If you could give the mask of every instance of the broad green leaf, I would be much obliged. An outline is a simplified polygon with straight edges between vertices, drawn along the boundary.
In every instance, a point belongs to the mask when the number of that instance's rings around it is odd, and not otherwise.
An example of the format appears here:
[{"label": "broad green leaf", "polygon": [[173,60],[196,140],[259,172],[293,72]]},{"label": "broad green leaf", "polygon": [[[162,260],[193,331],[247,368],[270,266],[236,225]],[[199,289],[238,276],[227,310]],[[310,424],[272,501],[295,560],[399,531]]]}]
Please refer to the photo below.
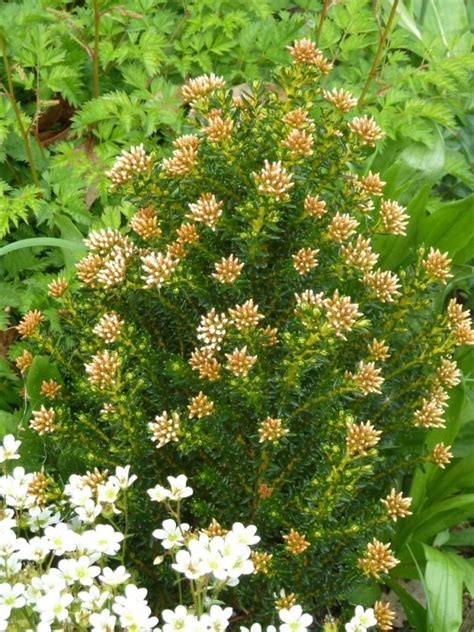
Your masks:
[{"label": "broad green leaf", "polygon": [[19,449],[20,458],[20,462],[27,472],[34,472],[40,470],[46,459],[46,449],[43,439],[34,431],[29,428],[26,428],[17,436],[23,441]]},{"label": "broad green leaf", "polygon": [[453,564],[454,564],[460,569],[463,574],[463,581],[471,595],[474,596],[474,559],[466,559],[462,557],[456,553],[450,552],[446,552],[446,554],[449,558]]},{"label": "broad green leaf", "polygon": [[344,599],[355,605],[361,604],[365,607],[370,607],[380,597],[381,591],[380,585],[375,582],[367,582],[365,583],[356,585],[348,592],[344,594]]},{"label": "broad green leaf", "polygon": [[463,494],[438,502],[428,504],[426,508],[405,519],[404,523],[394,540],[395,545],[397,549],[401,549],[404,542],[408,542],[414,540],[421,542],[425,542],[431,537],[440,531],[460,523],[464,520],[469,518],[474,517],[474,494]]},{"label": "broad green leaf", "polygon": [[[413,143],[401,152],[399,159],[406,164],[424,179],[435,181],[438,177],[442,175],[445,162],[445,144],[444,139],[438,126],[433,124],[434,133],[433,138],[433,143],[428,146],[422,143]],[[414,104],[413,108],[416,109],[418,105]]]},{"label": "broad green leaf", "polygon": [[469,39],[468,35],[460,38],[460,34],[466,31],[468,26],[468,18],[466,10],[466,2],[463,0],[450,0],[447,2],[444,0],[413,0],[413,4],[415,12],[422,20],[422,31],[424,38],[427,43],[440,42],[450,53],[468,50],[469,44]]},{"label": "broad green leaf", "polygon": [[453,455],[457,458],[471,455],[473,462],[473,472],[474,470],[474,419],[461,426],[459,433],[458,433],[452,449]]},{"label": "broad green leaf", "polygon": [[[414,251],[419,242],[418,239],[419,227],[426,212],[426,206],[431,190],[431,184],[427,184],[420,189],[407,206],[407,212],[410,218],[409,224],[407,228],[407,235],[405,238],[396,236],[386,236],[375,238],[373,241],[375,249],[380,255],[380,266],[384,269],[395,269],[408,259],[414,255]],[[387,178],[386,174],[383,178]]]},{"label": "broad green leaf", "polygon": [[385,582],[397,596],[399,599],[402,605],[409,623],[417,632],[427,632],[427,617],[425,608],[408,593],[399,583],[390,579]]},{"label": "broad green leaf", "polygon": [[474,234],[472,229],[474,225],[474,194],[462,200],[445,204],[438,210],[432,214],[422,219],[420,223],[420,237],[425,245],[438,248],[442,251],[447,251],[456,263],[464,263],[458,260],[456,255],[471,244],[474,252]]},{"label": "broad green leaf", "polygon": [[[434,429],[429,432],[426,437],[425,444],[428,451],[432,449],[436,443],[443,441],[446,445],[450,445],[458,433],[461,422],[461,413],[465,398],[464,386],[460,385],[451,391],[449,402],[445,415],[447,421],[446,428],[442,429]],[[419,468],[414,474],[411,485],[410,492],[410,496],[412,499],[412,510],[416,509],[422,505],[431,487],[432,482],[436,483],[433,489],[437,489],[440,478],[444,476],[447,472],[440,472],[439,468],[432,464],[426,464],[423,469]]]},{"label": "broad green leaf", "polygon": [[29,400],[32,409],[38,408],[41,404],[45,404],[45,399],[40,391],[42,382],[46,380],[54,379],[57,383],[61,383],[61,378],[58,370],[56,366],[52,364],[49,358],[45,356],[36,356],[28,372],[26,384]]},{"label": "broad green leaf", "polygon": [[0,413],[0,441],[6,434],[17,434],[17,430],[20,419],[18,415],[11,414],[5,411],[1,410]]},{"label": "broad green leaf", "polygon": [[430,632],[458,632],[462,622],[462,599],[463,573],[457,565],[452,561],[448,555],[425,544],[424,549],[427,560],[425,571],[425,580],[428,597],[432,606],[431,619],[429,627]]},{"label": "broad green leaf", "polygon": [[474,483],[472,473],[474,470],[474,460],[473,455],[469,455],[460,461],[452,465],[444,472],[440,473],[440,476],[433,480],[433,484],[430,489],[429,499],[432,504],[434,500],[439,500],[462,490],[473,489]]},{"label": "broad green leaf", "polygon": [[455,531],[449,532],[448,537],[444,543],[453,546],[470,547],[474,547],[474,527],[468,527],[459,531]]}]

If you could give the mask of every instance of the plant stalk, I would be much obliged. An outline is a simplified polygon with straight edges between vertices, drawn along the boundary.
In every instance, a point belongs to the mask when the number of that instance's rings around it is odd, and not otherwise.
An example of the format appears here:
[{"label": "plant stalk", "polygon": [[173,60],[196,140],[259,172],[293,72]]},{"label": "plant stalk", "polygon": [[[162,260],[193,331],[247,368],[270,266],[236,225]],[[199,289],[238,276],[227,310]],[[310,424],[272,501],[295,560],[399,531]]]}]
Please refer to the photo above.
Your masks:
[{"label": "plant stalk", "polygon": [[98,98],[100,94],[99,81],[99,54],[100,32],[100,15],[99,8],[98,4],[99,0],[92,0],[93,5],[94,17],[94,38],[93,61],[93,94],[94,98]]},{"label": "plant stalk", "polygon": [[323,3],[319,22],[316,35],[316,41],[319,45],[319,42],[324,22],[325,19],[329,8],[330,0],[323,0]]},{"label": "plant stalk", "polygon": [[359,106],[363,105],[364,100],[368,91],[370,85],[375,76],[383,51],[386,40],[392,29],[396,14],[399,2],[399,0],[394,0],[391,9],[385,28],[380,36],[379,43],[374,59],[365,83],[358,101]]},{"label": "plant stalk", "polygon": [[5,41],[2,35],[0,35],[0,47],[3,58],[8,85],[8,96],[14,111],[20,133],[22,138],[25,151],[34,183],[38,187],[40,187],[40,183],[34,162],[28,134],[23,124],[21,116],[21,112],[16,100],[13,83],[11,68],[7,54]]}]

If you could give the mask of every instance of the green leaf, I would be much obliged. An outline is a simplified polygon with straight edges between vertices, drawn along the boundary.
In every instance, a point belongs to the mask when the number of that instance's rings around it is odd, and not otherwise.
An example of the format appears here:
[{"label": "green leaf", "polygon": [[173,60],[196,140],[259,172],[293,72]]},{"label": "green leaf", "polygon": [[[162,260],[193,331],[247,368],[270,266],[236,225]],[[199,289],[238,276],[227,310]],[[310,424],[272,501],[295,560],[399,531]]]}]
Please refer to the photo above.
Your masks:
[{"label": "green leaf", "polygon": [[427,617],[425,608],[404,589],[399,583],[390,579],[385,582],[397,596],[401,602],[409,623],[417,632],[427,632],[427,626],[426,621]]},{"label": "green leaf", "polygon": [[[60,230],[62,238],[68,241],[76,243],[80,250],[83,246],[83,236],[82,234],[68,217],[61,215],[55,215],[54,221]],[[77,260],[77,251],[75,252],[68,248],[64,248],[62,249],[66,267],[70,268],[74,266]]]},{"label": "green leaf", "polygon": [[18,425],[20,421],[19,415],[11,414],[7,412],[2,410],[0,413],[0,439],[3,439],[4,436],[8,434],[17,434]]},{"label": "green leaf", "polygon": [[[377,251],[380,255],[380,264],[383,269],[395,269],[413,255],[416,246],[419,242],[418,240],[419,228],[426,212],[426,206],[431,190],[431,184],[426,184],[420,189],[407,206],[407,212],[410,218],[406,237],[388,236],[379,237],[373,240],[374,246]],[[388,179],[387,172],[383,177]]]},{"label": "green leaf", "polygon": [[86,245],[62,239],[42,237],[40,238],[30,238],[21,240],[7,245],[0,248],[0,257],[14,251],[32,247],[57,247],[67,249],[82,251],[86,250]]},{"label": "green leaf", "polygon": [[465,489],[472,489],[474,485],[472,474],[474,468],[473,457],[474,456],[470,455],[453,465],[438,478],[434,479],[429,495],[431,504],[435,500],[439,500],[443,498]]},{"label": "green leaf", "polygon": [[361,604],[365,607],[370,607],[380,597],[381,591],[381,586],[374,581],[358,584],[352,588],[349,592],[345,593],[344,599],[355,605]]},{"label": "green leaf", "polygon": [[447,554],[435,549],[427,545],[423,545],[427,561],[425,572],[425,579],[428,597],[432,606],[431,620],[429,629],[433,632],[458,632],[462,622],[462,599],[463,573]]},{"label": "green leaf", "polygon": [[446,552],[446,555],[448,555],[452,563],[456,565],[460,569],[463,574],[463,580],[468,590],[473,597],[474,595],[474,559],[466,559],[455,553],[450,552]]},{"label": "green leaf", "polygon": [[454,531],[450,532],[447,539],[444,543],[452,546],[469,547],[474,547],[474,527],[468,527],[458,531]]},{"label": "green leaf", "polygon": [[37,433],[29,428],[22,430],[19,436],[22,442],[19,451],[21,464],[27,472],[34,472],[40,470],[46,459],[46,454],[44,441]]},{"label": "green leaf", "polygon": [[56,382],[61,383],[61,377],[57,368],[54,364],[52,364],[49,358],[45,356],[35,356],[32,364],[29,370],[26,382],[26,386],[31,407],[34,409],[45,403],[45,398],[40,392],[42,381],[47,380],[54,379]]},{"label": "green leaf", "polygon": [[474,225],[474,193],[465,199],[449,203],[442,205],[440,209],[428,216],[422,219],[420,226],[420,237],[427,246],[432,246],[449,253],[455,263],[465,263],[457,259],[456,255],[470,245],[474,248],[474,235],[472,229]]},{"label": "green leaf", "polygon": [[426,509],[413,517],[413,521],[409,522],[406,527],[411,533],[411,539],[425,542],[442,530],[456,525],[465,520],[474,518],[474,494],[463,494],[440,502],[428,505]]},{"label": "green leaf", "polygon": [[[458,433],[461,422],[461,413],[465,398],[464,386],[460,385],[451,391],[448,408],[446,412],[447,426],[443,429],[432,429],[426,436],[425,444],[428,451],[432,449],[436,443],[443,441],[446,445],[450,445]],[[423,504],[427,494],[430,493],[431,488],[438,489],[440,479],[447,473],[441,471],[433,464],[426,464],[424,468],[416,471],[413,477],[410,490],[410,496],[412,499],[412,509],[414,510]],[[432,488],[433,480],[435,484]]]}]

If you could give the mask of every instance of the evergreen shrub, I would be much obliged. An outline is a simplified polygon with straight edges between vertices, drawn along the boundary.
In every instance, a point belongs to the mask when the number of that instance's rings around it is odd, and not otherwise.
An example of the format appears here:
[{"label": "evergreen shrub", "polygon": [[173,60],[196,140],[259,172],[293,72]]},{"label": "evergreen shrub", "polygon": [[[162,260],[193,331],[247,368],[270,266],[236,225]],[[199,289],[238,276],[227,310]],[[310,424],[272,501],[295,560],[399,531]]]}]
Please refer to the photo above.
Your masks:
[{"label": "evergreen shrub", "polygon": [[[186,520],[226,529],[236,520],[257,525],[261,540],[261,571],[236,591],[235,609],[245,603],[256,617],[268,614],[281,590],[314,613],[342,599],[349,589],[370,578],[379,581],[398,563],[389,546],[394,523],[410,513],[410,499],[404,496],[401,479],[422,462],[433,461],[442,467],[450,460],[449,447],[440,442],[430,454],[422,450],[426,428],[443,427],[447,390],[460,380],[452,355],[458,345],[474,343],[469,318],[453,298],[441,314],[436,305],[451,270],[448,256],[436,250],[412,252],[414,264],[397,273],[379,268],[372,240],[383,234],[405,235],[409,219],[401,205],[383,196],[384,181],[366,168],[366,158],[383,134],[372,115],[351,116],[356,100],[343,89],[323,90],[321,82],[332,67],[310,41],[300,39],[290,48],[293,64],[276,70],[273,84],[254,83],[240,95],[226,89],[222,79],[211,74],[188,81],[181,90],[189,113],[186,133],[175,140],[173,154],[160,161],[140,146],[121,154],[109,173],[114,191],[135,205],[136,211],[127,227],[92,232],[86,241],[89,252],[77,265],[77,279],[60,278],[49,286],[51,309],[26,313],[17,330],[31,342],[19,358],[32,410],[31,427],[45,438],[49,467],[64,476],[77,469],[108,468],[127,463],[140,477],[129,498],[130,546],[135,558],[149,559],[151,542],[145,535],[156,520],[156,507],[143,502],[143,491],[170,474],[185,472],[197,492],[187,507]],[[157,576],[168,572],[157,566]]]}]

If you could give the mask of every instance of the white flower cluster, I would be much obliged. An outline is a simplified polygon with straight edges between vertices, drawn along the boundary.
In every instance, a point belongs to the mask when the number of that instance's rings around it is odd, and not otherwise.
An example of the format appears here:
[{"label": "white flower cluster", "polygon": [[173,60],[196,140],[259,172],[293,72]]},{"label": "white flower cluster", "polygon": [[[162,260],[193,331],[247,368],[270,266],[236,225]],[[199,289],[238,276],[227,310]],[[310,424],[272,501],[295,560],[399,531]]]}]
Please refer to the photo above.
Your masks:
[{"label": "white flower cluster", "polygon": [[[7,474],[7,461],[16,460],[21,442],[8,434],[0,447],[0,461],[6,473],[0,477],[0,630],[22,630],[26,632],[49,632],[74,629],[95,632],[113,632],[120,629],[129,632],[221,632],[230,628],[233,609],[215,604],[219,592],[226,586],[236,586],[241,576],[254,572],[250,547],[260,541],[255,525],[245,526],[237,521],[225,535],[211,537],[202,532],[192,530],[190,525],[180,521],[180,502],[194,493],[185,476],[168,477],[169,487],[159,485],[147,491],[151,499],[165,504],[173,517],[164,521],[153,533],[173,560],[172,567],[190,581],[194,604],[188,607],[181,605],[161,612],[162,625],[158,628],[159,618],[153,615],[147,601],[147,590],[129,582],[131,576],[123,565],[108,565],[107,557],[119,558],[125,535],[110,524],[102,522],[120,512],[122,496],[138,477],[130,474],[130,466],[117,467],[114,475],[101,475],[98,471],[85,476],[72,475],[64,489],[65,501],[60,501],[54,506],[39,506],[37,496],[29,490],[36,474],[26,473],[23,467],[14,467],[12,474]],[[242,632],[306,632],[314,619],[298,605],[279,611],[280,625],[263,628],[259,623],[239,628]],[[346,627],[347,632],[365,632],[375,621],[372,609],[365,611],[358,605],[356,615]],[[72,517],[65,521],[66,513]]]},{"label": "white flower cluster", "polygon": [[82,522],[91,523],[95,521],[98,516],[116,514],[121,513],[117,505],[117,501],[121,492],[129,487],[138,479],[135,475],[130,476],[130,466],[124,467],[117,467],[114,475],[110,476],[103,482],[95,485],[91,485],[90,480],[90,476],[71,475],[68,483],[64,489],[65,495],[69,498],[69,502]]},{"label": "white flower cluster", "polygon": [[[164,610],[161,615],[165,623],[162,628],[162,632],[219,632],[227,630],[230,624],[230,618],[233,612],[231,608],[223,608],[214,604],[210,610],[199,617],[187,608],[183,606],[178,606],[173,610]],[[256,622],[249,628],[240,625],[240,632],[286,632],[306,632],[312,622],[312,616],[303,613],[301,606],[295,605],[288,609],[279,610],[279,617],[282,623],[278,628],[272,625],[265,628]]]},{"label": "white flower cluster", "polygon": [[[190,525],[173,519],[163,520],[162,528],[154,530],[153,536],[161,541],[163,547],[173,554],[174,562],[171,566],[188,579],[193,580],[206,578],[205,583],[211,586],[213,582],[219,582],[223,585],[236,585],[240,576],[244,574],[251,574],[254,570],[254,565],[250,558],[251,551],[250,546],[260,542],[260,537],[256,535],[256,528],[253,524],[247,527],[240,523],[234,523],[231,530],[224,536],[218,536],[210,537],[204,533],[191,534]],[[158,485],[147,492],[153,500],[167,504],[171,501],[178,502],[192,494],[192,488],[187,486],[187,478],[183,475],[176,477],[168,476],[169,488]],[[173,510],[170,506],[170,510],[173,515]]]},{"label": "white flower cluster", "polygon": [[[90,525],[92,521],[88,513],[81,511],[92,499],[92,488],[86,485],[83,477],[71,476],[66,487],[70,502],[53,507],[38,507],[36,494],[30,493],[30,487],[35,475],[28,473],[21,467],[15,467],[11,474],[6,473],[0,477],[0,631],[8,629],[43,632],[76,628],[100,632],[122,629],[137,632],[155,629],[158,619],[151,615],[151,610],[146,602],[146,590],[126,582],[130,577],[124,566],[108,567],[106,557],[119,555],[124,535],[109,524]],[[93,511],[96,518],[103,509],[118,511],[115,504],[121,491],[125,490],[136,480],[127,467],[117,469],[104,485],[97,485],[95,507],[101,507],[101,511]],[[0,449],[2,462],[18,458],[17,451],[21,443],[7,434]],[[61,511],[70,511],[70,505],[76,513],[70,521],[62,520]]]}]

